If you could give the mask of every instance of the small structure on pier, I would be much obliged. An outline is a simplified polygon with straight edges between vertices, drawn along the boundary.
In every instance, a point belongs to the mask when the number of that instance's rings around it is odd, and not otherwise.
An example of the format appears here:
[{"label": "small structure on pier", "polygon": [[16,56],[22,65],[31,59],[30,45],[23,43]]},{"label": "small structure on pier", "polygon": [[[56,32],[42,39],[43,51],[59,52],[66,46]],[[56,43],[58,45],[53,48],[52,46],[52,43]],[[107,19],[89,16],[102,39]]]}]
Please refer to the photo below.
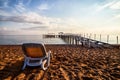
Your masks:
[{"label": "small structure on pier", "polygon": [[43,34],[43,38],[55,38],[59,36],[55,35],[55,33],[50,33],[46,34]]}]

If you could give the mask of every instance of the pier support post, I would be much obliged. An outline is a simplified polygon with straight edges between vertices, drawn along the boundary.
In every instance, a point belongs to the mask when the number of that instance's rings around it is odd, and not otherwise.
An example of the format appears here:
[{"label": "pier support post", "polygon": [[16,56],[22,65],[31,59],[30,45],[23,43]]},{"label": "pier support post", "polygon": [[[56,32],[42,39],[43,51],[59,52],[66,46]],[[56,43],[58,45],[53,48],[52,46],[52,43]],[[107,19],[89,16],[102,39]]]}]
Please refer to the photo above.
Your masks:
[{"label": "pier support post", "polygon": [[72,36],[72,44],[74,44],[74,36]]},{"label": "pier support post", "polygon": [[71,36],[69,36],[69,44],[71,44]]},{"label": "pier support post", "polygon": [[118,43],[118,36],[116,37],[117,39],[117,45]]},{"label": "pier support post", "polygon": [[94,34],[94,41],[96,38],[96,34]]},{"label": "pier support post", "polygon": [[100,42],[101,40],[101,33],[100,35]]},{"label": "pier support post", "polygon": [[107,35],[107,44],[109,41],[109,35]]},{"label": "pier support post", "polygon": [[79,44],[78,40],[79,42],[78,38],[80,37],[76,36],[75,39],[75,44],[78,45]]},{"label": "pier support post", "polygon": [[70,44],[72,44],[72,39],[70,35]]}]

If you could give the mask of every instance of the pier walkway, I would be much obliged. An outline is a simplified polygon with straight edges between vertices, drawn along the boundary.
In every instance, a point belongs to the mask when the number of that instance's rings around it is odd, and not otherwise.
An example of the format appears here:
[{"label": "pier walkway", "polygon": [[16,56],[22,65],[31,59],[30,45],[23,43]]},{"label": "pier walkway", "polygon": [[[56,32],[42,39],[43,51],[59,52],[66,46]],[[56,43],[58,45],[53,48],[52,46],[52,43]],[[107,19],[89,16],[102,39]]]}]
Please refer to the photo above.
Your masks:
[{"label": "pier walkway", "polygon": [[51,34],[46,34],[42,36],[45,38],[60,38],[66,42],[68,44],[77,45],[81,45],[87,47],[109,47],[112,46],[108,43],[96,40],[84,37],[80,35],[74,34],[61,34],[57,35],[53,34],[55,35]]}]

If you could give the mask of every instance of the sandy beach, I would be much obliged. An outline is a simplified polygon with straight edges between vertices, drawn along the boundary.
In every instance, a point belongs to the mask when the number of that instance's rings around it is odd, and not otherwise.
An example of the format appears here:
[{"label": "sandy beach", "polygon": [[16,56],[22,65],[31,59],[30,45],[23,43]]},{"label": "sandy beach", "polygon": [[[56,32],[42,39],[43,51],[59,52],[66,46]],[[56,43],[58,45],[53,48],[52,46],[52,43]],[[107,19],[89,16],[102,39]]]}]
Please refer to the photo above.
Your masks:
[{"label": "sandy beach", "polygon": [[41,68],[39,67],[30,67],[24,68],[26,69],[22,71],[21,69],[23,65],[24,59],[23,51],[22,50],[21,45],[1,45],[0,48],[0,80],[120,80],[120,49],[115,47],[109,48],[86,48],[79,45],[78,46],[72,45],[45,45],[47,50],[51,50],[52,53],[51,60],[49,68],[45,71],[41,70]]}]

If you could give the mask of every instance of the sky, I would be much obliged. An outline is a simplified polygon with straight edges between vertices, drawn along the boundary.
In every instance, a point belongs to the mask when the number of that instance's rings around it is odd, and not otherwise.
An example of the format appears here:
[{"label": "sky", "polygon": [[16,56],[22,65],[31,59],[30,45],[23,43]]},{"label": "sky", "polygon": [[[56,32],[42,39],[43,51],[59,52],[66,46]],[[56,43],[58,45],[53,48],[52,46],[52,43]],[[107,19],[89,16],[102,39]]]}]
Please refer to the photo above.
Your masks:
[{"label": "sky", "polygon": [[0,0],[0,35],[36,35],[48,33],[56,33],[60,32],[71,33],[85,33],[104,34],[115,34],[120,35],[120,0]]}]

